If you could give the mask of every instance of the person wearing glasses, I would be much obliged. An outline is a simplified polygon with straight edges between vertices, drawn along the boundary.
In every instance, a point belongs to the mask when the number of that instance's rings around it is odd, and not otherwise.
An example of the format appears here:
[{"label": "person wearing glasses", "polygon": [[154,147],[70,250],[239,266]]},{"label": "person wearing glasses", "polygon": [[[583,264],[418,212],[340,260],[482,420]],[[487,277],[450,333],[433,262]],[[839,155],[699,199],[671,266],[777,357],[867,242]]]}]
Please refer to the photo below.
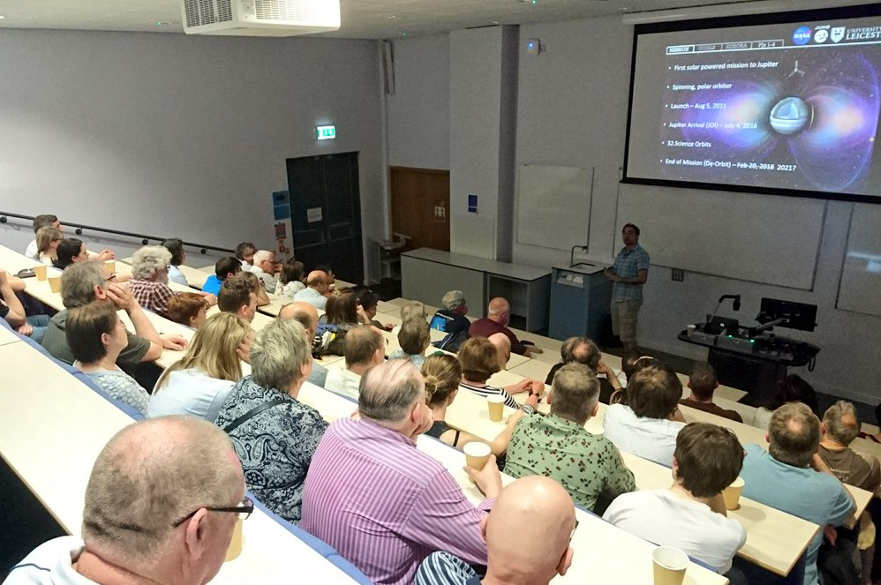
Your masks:
[{"label": "person wearing glasses", "polygon": [[[545,585],[558,575],[564,575],[571,564],[573,552],[570,542],[578,525],[572,500],[567,492],[554,480],[540,476],[529,476],[515,481],[501,491],[482,529],[487,544],[488,558],[486,574],[482,580],[469,564],[448,552],[434,552],[422,562],[413,585],[497,585],[511,583],[528,583],[536,585]],[[516,535],[530,546],[511,546],[511,535]]]},{"label": "person wearing glasses", "polygon": [[202,585],[214,577],[222,565],[237,522],[249,516],[255,506],[245,495],[244,476],[227,435],[210,423],[189,417],[164,417],[139,422],[126,427],[113,436],[97,457],[86,489],[81,538],[64,535],[40,545],[10,570],[3,585],[70,584],[174,583],[178,585]]}]

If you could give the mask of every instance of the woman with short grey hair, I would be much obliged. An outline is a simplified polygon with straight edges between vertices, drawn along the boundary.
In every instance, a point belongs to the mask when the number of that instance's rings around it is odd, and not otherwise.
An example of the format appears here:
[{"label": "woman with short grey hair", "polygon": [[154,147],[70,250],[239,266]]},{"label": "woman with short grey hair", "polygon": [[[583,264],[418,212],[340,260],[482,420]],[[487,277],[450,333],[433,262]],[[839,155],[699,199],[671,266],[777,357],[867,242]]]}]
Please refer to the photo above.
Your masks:
[{"label": "woman with short grey hair", "polygon": [[169,300],[176,294],[168,285],[168,268],[171,258],[171,253],[162,246],[145,246],[136,251],[131,259],[132,271],[132,279],[130,283],[130,288],[133,294],[143,308],[157,313],[164,316],[167,314]]},{"label": "woman with short grey hair", "polygon": [[300,520],[303,486],[312,456],[328,425],[317,411],[297,400],[299,390],[312,370],[311,344],[302,325],[296,320],[274,320],[259,331],[250,351],[251,375],[245,377],[234,386],[214,422],[229,434],[244,471],[248,489],[277,514],[294,523]]}]

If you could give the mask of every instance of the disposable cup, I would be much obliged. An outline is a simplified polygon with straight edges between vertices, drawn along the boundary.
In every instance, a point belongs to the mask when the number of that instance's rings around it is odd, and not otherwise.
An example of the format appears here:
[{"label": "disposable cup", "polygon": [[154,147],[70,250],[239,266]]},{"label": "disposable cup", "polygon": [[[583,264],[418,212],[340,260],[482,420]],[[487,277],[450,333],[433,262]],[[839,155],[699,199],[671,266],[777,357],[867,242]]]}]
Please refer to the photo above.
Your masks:
[{"label": "disposable cup", "polygon": [[59,275],[48,276],[48,280],[51,292],[56,293],[60,293],[61,289],[61,276]]},{"label": "disposable cup", "polygon": [[33,267],[33,270],[37,280],[40,281],[45,281],[47,278],[47,266],[44,264],[40,264]]},{"label": "disposable cup", "polygon": [[499,395],[488,395],[487,399],[489,415],[489,419],[493,421],[501,421],[503,417],[505,397]]},{"label": "disposable cup", "polygon": [[676,548],[668,546],[661,546],[653,550],[652,557],[653,563],[654,585],[682,585],[688,564],[688,557],[684,552]]},{"label": "disposable cup", "polygon": [[486,443],[474,441],[466,443],[463,447],[467,466],[478,470],[483,469],[488,460],[491,453],[490,446]]},{"label": "disposable cup", "polygon": [[740,507],[739,502],[745,483],[742,477],[737,477],[733,483],[723,490],[723,497],[727,510],[736,510]]},{"label": "disposable cup", "polygon": [[232,537],[230,541],[225,559],[225,562],[234,560],[241,554],[243,546],[242,521],[243,520],[239,519],[236,522]]},{"label": "disposable cup", "polygon": [[105,277],[109,277],[111,275],[115,272],[115,260],[109,260],[104,262],[103,267],[103,272]]}]

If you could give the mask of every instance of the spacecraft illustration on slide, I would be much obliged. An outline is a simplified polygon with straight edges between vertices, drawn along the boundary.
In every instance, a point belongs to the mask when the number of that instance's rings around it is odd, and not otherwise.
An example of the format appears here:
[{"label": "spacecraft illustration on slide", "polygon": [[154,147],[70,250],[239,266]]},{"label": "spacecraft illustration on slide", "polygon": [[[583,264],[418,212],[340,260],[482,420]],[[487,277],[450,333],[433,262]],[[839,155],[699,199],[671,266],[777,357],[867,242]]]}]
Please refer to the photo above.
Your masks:
[{"label": "spacecraft illustration on slide", "polygon": [[[705,72],[699,81],[714,86],[693,92],[689,102],[711,105],[703,108],[692,107],[676,112],[673,127],[680,128],[682,139],[706,145],[699,155],[707,159],[742,162],[771,163],[782,172],[763,173],[772,185],[784,188],[832,191],[853,189],[866,181],[870,174],[881,105],[878,54],[873,51],[872,60],[862,51],[841,47],[788,59],[778,53],[768,59],[780,62],[774,67]],[[743,168],[725,167],[688,169],[694,179],[711,176],[715,182],[735,182],[744,175]],[[667,170],[682,175],[683,168]]]}]

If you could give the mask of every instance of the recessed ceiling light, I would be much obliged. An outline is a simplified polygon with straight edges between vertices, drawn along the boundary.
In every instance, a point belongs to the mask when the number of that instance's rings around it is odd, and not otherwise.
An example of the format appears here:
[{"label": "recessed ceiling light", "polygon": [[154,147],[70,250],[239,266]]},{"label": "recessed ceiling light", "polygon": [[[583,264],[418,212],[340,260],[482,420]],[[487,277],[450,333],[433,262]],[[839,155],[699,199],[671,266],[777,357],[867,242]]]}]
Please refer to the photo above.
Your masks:
[{"label": "recessed ceiling light", "polygon": [[157,26],[167,26],[171,23],[164,21],[158,21],[154,24]]},{"label": "recessed ceiling light", "polygon": [[397,18],[397,16],[395,15],[394,15],[387,16],[387,19],[390,20],[396,20]]},{"label": "recessed ceiling light", "polygon": [[0,15],[0,20],[7,18],[4,15]]}]

